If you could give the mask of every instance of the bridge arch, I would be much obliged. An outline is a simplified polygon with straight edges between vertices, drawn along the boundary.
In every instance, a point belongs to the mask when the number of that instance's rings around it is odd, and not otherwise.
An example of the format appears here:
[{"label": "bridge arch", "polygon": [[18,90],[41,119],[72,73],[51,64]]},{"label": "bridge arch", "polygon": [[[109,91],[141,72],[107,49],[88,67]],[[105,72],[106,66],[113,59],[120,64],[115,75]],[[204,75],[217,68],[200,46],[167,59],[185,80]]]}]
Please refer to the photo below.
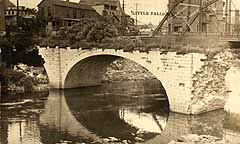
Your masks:
[{"label": "bridge arch", "polygon": [[[64,82],[64,88],[68,88],[65,84],[66,81],[72,69],[76,68],[82,61],[88,60],[92,58],[94,58],[91,60],[103,60],[107,65],[107,63],[111,63],[113,61],[117,58],[122,58],[130,60],[138,64],[146,69],[151,73],[159,80],[163,83],[163,87],[164,85],[164,78],[159,75],[157,70],[155,69],[157,68],[152,65],[154,64],[148,64],[153,62],[149,61],[148,62],[148,58],[136,56],[138,57],[136,57],[132,54],[115,52],[116,53],[109,53],[109,52],[105,50],[106,51],[99,51],[91,52],[93,51],[86,52],[82,54],[78,57],[74,57],[68,64],[65,68],[63,73],[62,74],[62,79]],[[158,67],[165,67],[162,65],[158,64]],[[102,58],[98,59],[97,58],[97,57],[101,57]],[[105,59],[103,58],[104,56],[105,58]],[[98,68],[97,70],[99,70]]]},{"label": "bridge arch", "polygon": [[[110,63],[119,58],[123,58],[131,61],[141,66],[147,70],[153,75],[160,81],[161,85],[166,93],[169,103],[171,103],[172,98],[168,96],[168,92],[172,90],[171,89],[168,84],[168,83],[164,77],[160,75],[158,71],[152,62],[143,56],[144,57],[136,57],[130,53],[119,52],[109,53],[108,51],[104,51],[100,50],[102,51],[89,51],[82,54],[78,57],[75,57],[69,62],[62,75],[63,85],[63,89],[70,88],[75,88],[85,86],[89,86],[100,85],[102,81],[102,77],[105,73]],[[159,69],[160,68],[165,66],[158,64]]]},{"label": "bridge arch", "polygon": [[[101,74],[106,71],[103,70],[110,64],[110,63],[119,58],[122,58],[127,59],[137,64],[138,64],[147,70],[157,78],[162,84],[165,89],[164,79],[160,76],[158,74],[154,67],[148,64],[145,63],[147,62],[140,59],[131,57],[130,57],[126,55],[121,55],[102,53],[96,53],[94,54],[90,54],[83,57],[82,56],[73,60],[65,69],[63,74],[63,78],[64,83],[63,87],[66,88],[75,88],[68,85],[69,83],[68,81],[71,76],[73,76],[70,74],[77,74],[76,71],[74,73],[74,68],[75,70],[79,67],[78,66],[85,64],[86,67],[86,63],[90,65],[94,65],[93,69],[90,70],[96,70],[94,71],[97,75],[100,70],[100,74]],[[82,76],[81,75],[81,73],[78,73],[79,75],[80,76],[85,78],[86,80],[86,77],[84,77],[84,72]],[[86,70],[88,69],[79,69],[82,70]],[[95,63],[90,63],[93,62]],[[159,67],[161,67],[160,65]],[[88,72],[90,71],[86,71]]]},{"label": "bridge arch", "polygon": [[[49,77],[50,85],[53,88],[61,89],[68,88],[73,88],[79,86],[85,86],[80,84],[76,82],[82,79],[82,83],[86,84],[88,77],[87,76],[79,77],[84,66],[92,72],[86,74],[92,74],[92,81],[89,81],[89,85],[95,84],[93,80],[100,82],[99,76],[104,72],[104,66],[106,65],[118,57],[128,59],[140,65],[146,69],[156,77],[161,83],[167,94],[171,111],[183,113],[188,114],[193,114],[200,113],[205,110],[200,108],[192,110],[192,102],[194,96],[192,92],[193,88],[193,77],[200,68],[204,65],[204,61],[201,59],[207,59],[205,55],[191,53],[187,54],[178,54],[175,52],[170,52],[164,53],[160,51],[149,51],[149,53],[143,53],[138,51],[128,52],[124,52],[123,50],[107,49],[93,49],[89,50],[64,48],[39,48],[40,53],[44,59],[45,63],[44,66],[46,70]],[[96,62],[93,67],[88,67],[91,61]]]}]

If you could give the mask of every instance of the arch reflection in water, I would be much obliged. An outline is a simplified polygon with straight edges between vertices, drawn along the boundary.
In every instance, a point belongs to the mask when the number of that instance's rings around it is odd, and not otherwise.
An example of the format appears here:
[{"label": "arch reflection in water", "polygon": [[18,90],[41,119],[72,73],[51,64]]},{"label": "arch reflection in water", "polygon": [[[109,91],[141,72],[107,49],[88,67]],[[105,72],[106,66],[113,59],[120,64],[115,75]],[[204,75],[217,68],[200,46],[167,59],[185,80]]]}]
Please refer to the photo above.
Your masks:
[{"label": "arch reflection in water", "polygon": [[[131,90],[131,94],[121,93],[121,88],[111,89],[111,91],[104,87],[95,87],[69,90],[65,91],[50,91],[47,103],[46,102],[45,112],[40,116],[41,130],[41,136],[44,143],[55,143],[63,139],[71,141],[82,141],[84,142],[102,140],[105,138],[113,137],[120,141],[127,140],[131,143],[134,143],[139,140],[143,140],[148,144],[167,144],[169,141],[177,139],[183,135],[187,134],[210,135],[227,139],[227,135],[231,135],[223,128],[223,120],[226,113],[222,110],[216,111],[195,116],[172,113],[168,113],[168,102],[160,100],[163,98],[160,95],[148,93],[136,93]],[[47,134],[45,136],[43,131]]]},{"label": "arch reflection in water", "polygon": [[[129,140],[131,144],[136,142],[136,137],[143,139],[146,144],[166,144],[172,140],[175,140],[183,135],[187,134],[212,135],[221,138],[223,138],[222,122],[224,118],[224,112],[222,110],[195,116],[178,114],[176,113],[167,113],[161,110],[161,106],[165,105],[163,103],[146,98],[135,98],[128,96],[118,96],[99,94],[96,89],[94,96],[92,89],[82,89],[80,94],[79,90],[61,91],[51,91],[46,106],[45,112],[40,117],[41,125],[47,129],[47,133],[55,133],[61,131],[64,135],[68,134],[68,136],[58,135],[59,139],[63,139],[67,137],[71,141],[78,138],[76,141],[82,140],[87,141],[93,141],[109,137],[114,137],[121,140]],[[55,143],[58,139],[56,137],[56,141],[51,141],[53,136],[48,134],[47,136],[52,138],[44,138],[41,130],[42,139],[46,139],[44,143]],[[148,125],[140,125],[145,123]]]},{"label": "arch reflection in water", "polygon": [[101,140],[104,138],[114,137],[120,141],[127,140],[131,143],[141,140],[146,141],[153,138],[161,133],[166,125],[168,117],[168,101],[157,100],[158,95],[146,94],[136,96],[115,94],[107,92],[108,93],[102,93],[102,88],[96,87],[94,88],[87,88],[62,91],[50,91],[49,97],[46,106],[45,112],[41,115],[40,120],[41,124],[49,129],[66,132],[72,136],[79,137],[84,140],[91,141]]}]

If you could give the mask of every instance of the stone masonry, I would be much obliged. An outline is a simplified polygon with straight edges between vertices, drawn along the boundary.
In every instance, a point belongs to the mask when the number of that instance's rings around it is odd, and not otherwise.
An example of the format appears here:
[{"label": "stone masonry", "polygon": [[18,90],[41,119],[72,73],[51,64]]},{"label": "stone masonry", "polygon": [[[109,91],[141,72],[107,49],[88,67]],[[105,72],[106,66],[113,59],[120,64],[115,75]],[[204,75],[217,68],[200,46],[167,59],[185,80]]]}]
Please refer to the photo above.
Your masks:
[{"label": "stone masonry", "polygon": [[[101,83],[102,76],[106,70],[107,65],[119,57],[128,59],[139,64],[145,68],[160,80],[167,94],[169,101],[171,111],[188,114],[197,114],[214,109],[198,108],[193,108],[192,105],[197,103],[195,97],[198,97],[196,88],[196,81],[202,82],[205,79],[196,78],[197,73],[201,72],[207,60],[207,56],[203,54],[193,53],[183,54],[179,54],[176,52],[169,52],[165,53],[158,51],[150,51],[147,53],[143,53],[138,51],[130,52],[124,52],[123,50],[105,49],[93,49],[89,50],[64,48],[39,48],[39,51],[45,61],[44,65],[50,80],[50,86],[57,89],[74,88],[84,86],[90,86],[97,85]],[[214,92],[208,92],[212,90],[210,88],[205,95],[203,88],[201,96],[208,97],[209,93],[213,96]],[[213,107],[216,109],[220,107]]]}]

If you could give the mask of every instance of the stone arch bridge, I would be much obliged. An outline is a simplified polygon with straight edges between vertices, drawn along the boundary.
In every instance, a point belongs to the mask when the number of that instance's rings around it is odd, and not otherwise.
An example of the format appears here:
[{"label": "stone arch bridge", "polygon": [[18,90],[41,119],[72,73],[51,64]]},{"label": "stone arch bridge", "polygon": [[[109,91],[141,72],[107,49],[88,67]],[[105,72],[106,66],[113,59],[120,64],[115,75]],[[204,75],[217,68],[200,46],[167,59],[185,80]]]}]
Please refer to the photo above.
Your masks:
[{"label": "stone arch bridge", "polygon": [[[39,52],[45,60],[45,64],[44,65],[50,81],[50,87],[60,89],[71,88],[75,88],[83,86],[91,86],[101,84],[102,76],[106,71],[107,66],[113,61],[120,57],[128,59],[139,64],[155,75],[158,80],[160,80],[167,94],[171,111],[188,114],[197,114],[215,109],[222,108],[224,104],[221,100],[220,104],[218,103],[210,103],[197,98],[200,94],[196,93],[196,91],[200,91],[202,96],[206,97],[218,94],[215,89],[206,91],[202,87],[208,87],[209,85],[208,81],[201,81],[201,79],[195,79],[199,72],[204,75],[201,71],[206,64],[207,56],[203,54],[193,53],[183,54],[179,54],[176,52],[169,52],[165,53],[158,51],[151,51],[147,53],[143,53],[138,51],[130,52],[124,52],[123,50],[105,49],[93,49],[89,50],[64,48],[48,48],[39,48]],[[204,84],[201,88],[196,90],[196,83],[199,85]],[[212,105],[209,109],[208,105]],[[204,76],[208,78],[208,75]]]}]

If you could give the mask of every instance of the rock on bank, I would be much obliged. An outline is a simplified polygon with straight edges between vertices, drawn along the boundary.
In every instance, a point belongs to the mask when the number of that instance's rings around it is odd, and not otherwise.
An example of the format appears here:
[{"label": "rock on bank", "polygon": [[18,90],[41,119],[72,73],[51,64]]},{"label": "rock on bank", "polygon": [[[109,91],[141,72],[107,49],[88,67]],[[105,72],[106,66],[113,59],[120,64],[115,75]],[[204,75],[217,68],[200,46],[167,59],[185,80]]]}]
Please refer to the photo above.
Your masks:
[{"label": "rock on bank", "polygon": [[199,135],[201,136],[194,134],[187,134],[189,135],[185,135],[178,139],[170,142],[167,144],[227,144],[224,141],[216,137],[208,135]]}]

